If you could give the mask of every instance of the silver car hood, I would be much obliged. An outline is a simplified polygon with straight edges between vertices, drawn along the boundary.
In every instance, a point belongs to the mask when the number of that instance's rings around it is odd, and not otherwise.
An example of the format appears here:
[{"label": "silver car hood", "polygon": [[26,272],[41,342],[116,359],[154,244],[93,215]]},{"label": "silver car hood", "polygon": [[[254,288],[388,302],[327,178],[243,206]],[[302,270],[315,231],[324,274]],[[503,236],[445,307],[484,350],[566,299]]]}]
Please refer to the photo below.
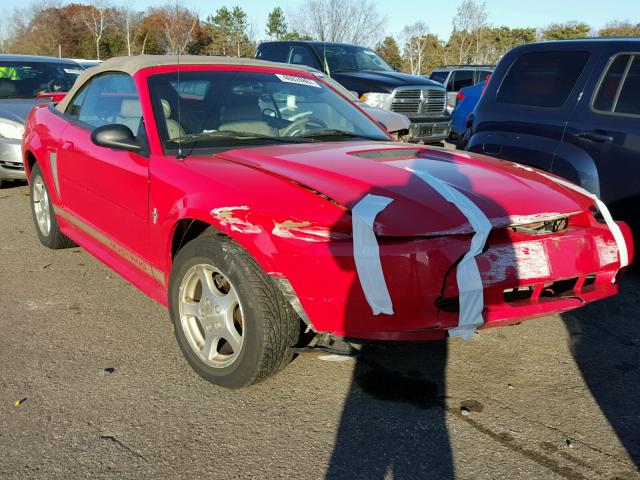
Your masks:
[{"label": "silver car hood", "polygon": [[51,101],[48,99],[38,99],[34,98],[32,99],[0,99],[0,118],[11,120],[18,123],[23,124],[29,112],[36,104]]},{"label": "silver car hood", "polygon": [[402,130],[408,130],[412,122],[404,115],[379,108],[371,107],[364,103],[359,101],[356,104],[362,109],[370,115],[377,121],[383,124],[390,133],[396,132]]}]

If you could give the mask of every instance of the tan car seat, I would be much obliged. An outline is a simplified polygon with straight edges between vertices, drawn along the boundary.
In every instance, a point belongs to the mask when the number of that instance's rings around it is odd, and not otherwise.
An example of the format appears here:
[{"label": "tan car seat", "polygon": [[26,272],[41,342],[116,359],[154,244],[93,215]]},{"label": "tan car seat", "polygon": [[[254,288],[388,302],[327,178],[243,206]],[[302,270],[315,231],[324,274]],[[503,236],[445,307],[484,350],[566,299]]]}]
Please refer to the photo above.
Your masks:
[{"label": "tan car seat", "polygon": [[176,121],[170,118],[172,110],[169,101],[165,99],[161,99],[161,103],[162,107],[169,139],[175,139],[186,135],[184,128]]},{"label": "tan car seat", "polygon": [[219,129],[221,131],[237,131],[260,135],[276,136],[277,132],[264,120],[264,116],[260,108],[258,97],[254,95],[246,94],[234,94],[232,102],[230,104],[222,106],[220,114],[221,123]]},{"label": "tan car seat", "polygon": [[142,116],[142,112],[139,99],[126,99],[122,101],[119,113],[114,117],[114,121],[113,123],[125,125],[131,130],[134,135],[138,135],[140,128]]}]

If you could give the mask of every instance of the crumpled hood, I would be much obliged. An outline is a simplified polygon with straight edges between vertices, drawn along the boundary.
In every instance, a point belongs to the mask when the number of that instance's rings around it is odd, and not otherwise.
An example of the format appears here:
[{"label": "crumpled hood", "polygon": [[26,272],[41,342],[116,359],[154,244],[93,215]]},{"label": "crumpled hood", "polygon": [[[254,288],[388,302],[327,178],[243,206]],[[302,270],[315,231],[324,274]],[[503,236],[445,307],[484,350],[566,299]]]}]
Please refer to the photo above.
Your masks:
[{"label": "crumpled hood", "polygon": [[461,191],[482,210],[495,227],[530,223],[545,218],[553,218],[585,210],[592,204],[591,200],[559,185],[535,172],[519,168],[514,164],[464,152],[447,151],[441,149],[388,142],[339,142],[272,146],[228,151],[218,155],[227,160],[272,173],[319,192],[350,209],[369,193],[394,199],[377,217],[375,227],[377,234],[391,236],[413,236],[468,233],[471,229],[465,216],[431,187],[407,169],[424,170]]}]

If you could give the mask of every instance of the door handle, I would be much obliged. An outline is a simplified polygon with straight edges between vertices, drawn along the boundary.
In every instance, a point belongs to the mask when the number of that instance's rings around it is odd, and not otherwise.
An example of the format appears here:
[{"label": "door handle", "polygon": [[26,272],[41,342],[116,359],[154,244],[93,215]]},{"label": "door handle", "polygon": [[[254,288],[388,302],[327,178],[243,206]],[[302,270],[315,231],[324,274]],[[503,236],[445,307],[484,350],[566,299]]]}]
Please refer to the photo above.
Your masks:
[{"label": "door handle", "polygon": [[68,141],[64,141],[62,147],[63,150],[68,151],[73,151],[74,149],[74,145],[72,142]]},{"label": "door handle", "polygon": [[603,143],[613,143],[613,137],[603,132],[593,131],[588,131],[586,132],[580,132],[575,135],[582,139],[589,140],[594,142]]}]

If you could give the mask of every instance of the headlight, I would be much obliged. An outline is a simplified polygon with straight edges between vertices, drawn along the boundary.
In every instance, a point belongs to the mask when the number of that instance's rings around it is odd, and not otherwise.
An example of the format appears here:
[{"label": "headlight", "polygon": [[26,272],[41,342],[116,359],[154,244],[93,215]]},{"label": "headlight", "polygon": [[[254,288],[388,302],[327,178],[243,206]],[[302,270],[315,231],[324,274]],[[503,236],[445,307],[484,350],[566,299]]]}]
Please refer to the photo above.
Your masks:
[{"label": "headlight", "polygon": [[391,94],[383,93],[366,93],[361,96],[360,100],[372,107],[386,109],[384,110],[389,110],[391,107],[392,98]]},{"label": "headlight", "polygon": [[24,125],[18,123],[10,120],[4,119],[0,119],[0,137],[8,139],[12,139],[21,140],[24,132]]}]

